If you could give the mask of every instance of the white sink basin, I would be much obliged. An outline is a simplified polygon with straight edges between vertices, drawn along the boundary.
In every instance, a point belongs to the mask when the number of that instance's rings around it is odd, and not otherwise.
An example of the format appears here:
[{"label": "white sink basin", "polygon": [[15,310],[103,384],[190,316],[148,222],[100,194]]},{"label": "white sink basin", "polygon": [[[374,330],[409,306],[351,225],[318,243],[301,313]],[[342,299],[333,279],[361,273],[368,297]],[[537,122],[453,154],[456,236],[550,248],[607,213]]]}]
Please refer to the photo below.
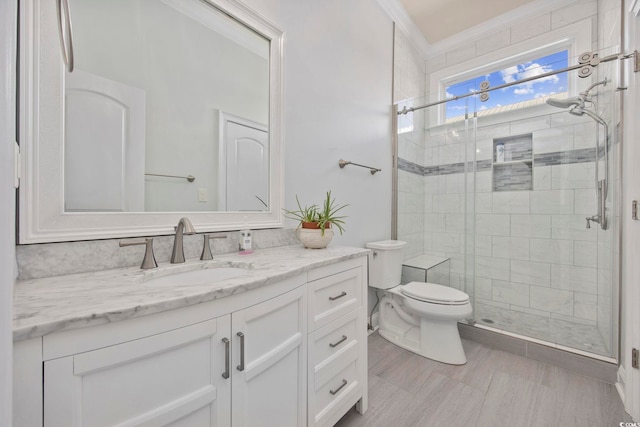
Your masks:
[{"label": "white sink basin", "polygon": [[143,283],[153,286],[180,285],[204,285],[240,276],[246,274],[247,270],[242,268],[232,267],[218,267],[216,268],[204,269],[182,272],[178,272],[149,279]]}]

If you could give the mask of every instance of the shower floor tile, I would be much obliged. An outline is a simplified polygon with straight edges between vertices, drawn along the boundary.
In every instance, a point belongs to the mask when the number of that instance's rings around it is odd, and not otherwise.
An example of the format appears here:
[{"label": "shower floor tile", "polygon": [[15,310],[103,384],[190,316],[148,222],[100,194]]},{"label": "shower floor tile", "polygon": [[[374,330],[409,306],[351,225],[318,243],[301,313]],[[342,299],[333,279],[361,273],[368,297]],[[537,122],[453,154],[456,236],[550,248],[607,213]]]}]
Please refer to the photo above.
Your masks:
[{"label": "shower floor tile", "polygon": [[525,336],[606,357],[611,357],[611,353],[601,334],[596,326],[586,325],[565,320],[546,317],[520,312],[476,302],[474,309],[476,322],[500,330]]}]

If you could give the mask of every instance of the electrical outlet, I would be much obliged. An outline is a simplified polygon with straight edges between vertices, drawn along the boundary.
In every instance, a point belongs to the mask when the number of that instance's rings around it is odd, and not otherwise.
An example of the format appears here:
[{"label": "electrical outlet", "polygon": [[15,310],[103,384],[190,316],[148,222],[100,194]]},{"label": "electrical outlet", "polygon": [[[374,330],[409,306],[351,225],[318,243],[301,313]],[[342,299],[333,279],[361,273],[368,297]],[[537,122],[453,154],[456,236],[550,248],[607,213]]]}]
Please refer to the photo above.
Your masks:
[{"label": "electrical outlet", "polygon": [[205,188],[199,188],[198,193],[198,201],[201,202],[207,202],[208,200],[208,190]]}]

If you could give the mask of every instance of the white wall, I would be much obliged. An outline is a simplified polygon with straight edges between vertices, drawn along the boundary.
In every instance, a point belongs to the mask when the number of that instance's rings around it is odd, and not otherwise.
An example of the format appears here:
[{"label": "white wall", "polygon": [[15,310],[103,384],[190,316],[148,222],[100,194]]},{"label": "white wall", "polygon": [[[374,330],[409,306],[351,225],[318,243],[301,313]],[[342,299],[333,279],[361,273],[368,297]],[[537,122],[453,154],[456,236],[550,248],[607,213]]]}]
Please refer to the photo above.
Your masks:
[{"label": "white wall", "polygon": [[[348,215],[345,235],[336,235],[332,244],[362,246],[365,242],[389,238],[391,234],[391,208],[392,148],[391,144],[392,66],[392,22],[374,0],[304,0],[246,0],[247,4],[284,31],[285,121],[284,126],[285,176],[285,207],[294,209],[296,193],[303,203],[321,203],[327,190],[331,190],[337,202],[351,204],[343,211]],[[337,162],[340,158],[379,168],[383,171],[372,176],[367,170],[352,166],[340,169]]]},{"label": "white wall", "polygon": [[17,10],[15,1],[2,1],[0,5],[0,63],[4,65],[0,70],[0,427],[11,427],[12,410],[12,298],[15,270],[15,215],[14,211],[15,201],[15,191],[13,187],[13,152],[15,133],[15,74],[13,70],[15,66],[15,58]]}]

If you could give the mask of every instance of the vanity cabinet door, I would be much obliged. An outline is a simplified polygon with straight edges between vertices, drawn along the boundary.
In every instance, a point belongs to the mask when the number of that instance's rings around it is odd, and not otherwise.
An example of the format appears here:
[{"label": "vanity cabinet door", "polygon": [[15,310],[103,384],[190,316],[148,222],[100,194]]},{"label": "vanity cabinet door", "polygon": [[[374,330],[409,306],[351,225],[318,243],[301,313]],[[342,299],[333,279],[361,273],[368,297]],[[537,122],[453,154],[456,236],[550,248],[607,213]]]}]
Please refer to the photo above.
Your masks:
[{"label": "vanity cabinet door", "polygon": [[306,425],[306,288],[302,286],[283,295],[232,314],[233,356],[232,418],[234,427],[296,427]]},{"label": "vanity cabinet door", "polygon": [[223,339],[230,339],[230,314],[218,318],[148,337],[67,357],[46,361],[44,365],[44,427],[115,426],[170,426],[175,427],[230,426],[231,380],[223,377],[225,370],[226,345]]}]

